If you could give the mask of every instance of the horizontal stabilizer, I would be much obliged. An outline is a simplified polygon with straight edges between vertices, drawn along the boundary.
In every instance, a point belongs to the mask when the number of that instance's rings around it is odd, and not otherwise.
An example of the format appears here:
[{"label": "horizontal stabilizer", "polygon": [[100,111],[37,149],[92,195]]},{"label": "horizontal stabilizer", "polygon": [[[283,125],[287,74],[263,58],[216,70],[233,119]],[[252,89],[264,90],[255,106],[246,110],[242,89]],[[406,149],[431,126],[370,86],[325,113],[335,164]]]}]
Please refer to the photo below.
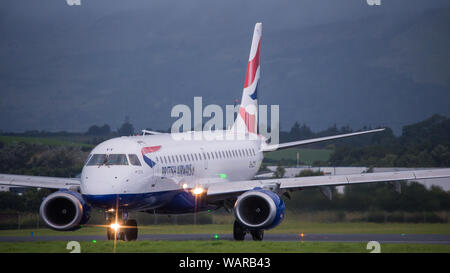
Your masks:
[{"label": "horizontal stabilizer", "polygon": [[297,146],[303,145],[320,142],[330,140],[349,137],[354,136],[372,133],[384,131],[385,130],[383,127],[382,129],[378,129],[366,131],[357,132],[351,133],[332,136],[318,138],[289,142],[280,144],[268,145],[263,145],[261,148],[263,152],[266,152],[278,150],[285,149]]}]

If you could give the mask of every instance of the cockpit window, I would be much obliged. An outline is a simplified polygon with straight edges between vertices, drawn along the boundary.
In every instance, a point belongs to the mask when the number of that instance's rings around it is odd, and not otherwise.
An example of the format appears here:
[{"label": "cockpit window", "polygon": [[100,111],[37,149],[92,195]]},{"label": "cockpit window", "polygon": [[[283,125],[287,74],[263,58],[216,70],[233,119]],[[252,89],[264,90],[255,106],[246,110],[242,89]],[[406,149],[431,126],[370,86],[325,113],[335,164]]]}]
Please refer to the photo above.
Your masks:
[{"label": "cockpit window", "polygon": [[108,154],[110,155],[102,154],[94,154],[89,160],[87,164],[86,163],[87,166],[100,165],[105,165],[103,164],[110,165],[128,165],[128,161],[126,155],[124,154]]},{"label": "cockpit window", "polygon": [[92,156],[92,154],[90,154],[87,158],[84,163],[84,165],[88,165],[87,164],[91,158]]},{"label": "cockpit window", "polygon": [[106,164],[107,165],[128,165],[128,161],[126,155],[124,154],[109,154],[108,157]]},{"label": "cockpit window", "polygon": [[86,165],[89,166],[97,165],[101,165],[105,163],[106,161],[106,154],[93,154],[89,160]]},{"label": "cockpit window", "polygon": [[129,159],[131,164],[135,166],[141,166],[141,164],[137,156],[138,155],[132,154],[128,154]]}]

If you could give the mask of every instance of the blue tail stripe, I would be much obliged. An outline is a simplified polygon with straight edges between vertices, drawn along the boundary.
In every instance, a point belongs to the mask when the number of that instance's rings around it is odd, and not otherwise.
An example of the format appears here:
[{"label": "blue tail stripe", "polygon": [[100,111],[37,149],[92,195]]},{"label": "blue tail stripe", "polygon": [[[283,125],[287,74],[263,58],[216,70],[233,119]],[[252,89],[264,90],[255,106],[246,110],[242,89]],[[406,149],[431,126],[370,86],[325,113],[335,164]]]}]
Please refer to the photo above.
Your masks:
[{"label": "blue tail stripe", "polygon": [[258,84],[260,83],[257,83],[256,87],[253,93],[249,95],[251,96],[250,97],[254,100],[257,98],[257,94]]}]

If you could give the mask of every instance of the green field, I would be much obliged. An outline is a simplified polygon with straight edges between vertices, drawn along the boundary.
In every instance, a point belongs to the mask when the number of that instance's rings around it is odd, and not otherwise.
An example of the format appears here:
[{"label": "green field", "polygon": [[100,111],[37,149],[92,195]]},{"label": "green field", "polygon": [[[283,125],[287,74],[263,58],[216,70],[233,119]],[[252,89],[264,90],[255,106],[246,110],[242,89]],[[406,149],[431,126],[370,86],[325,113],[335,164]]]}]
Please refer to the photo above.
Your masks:
[{"label": "green field", "polygon": [[[243,242],[227,241],[218,239],[209,241],[146,241],[124,242],[118,241],[115,246],[113,241],[80,242],[82,253],[128,253],[132,252],[147,253],[368,253],[371,251],[366,249],[367,243],[312,242],[259,242],[249,241]],[[53,242],[40,242],[0,243],[0,253],[66,253],[71,251],[66,249],[68,241],[57,241]],[[450,253],[450,245],[405,244],[381,244],[381,253]]]},{"label": "green field", "polygon": [[93,145],[77,142],[68,141],[51,138],[28,137],[14,136],[0,136],[0,142],[2,142],[6,144],[7,145],[22,142],[30,144],[37,144],[53,146],[64,146],[75,147],[73,146],[80,147],[93,147]]},{"label": "green field", "polygon": [[299,154],[299,160],[305,164],[311,165],[316,161],[327,161],[330,157],[334,150],[327,149],[323,149],[291,148],[292,149],[279,150],[281,151],[268,152],[263,155],[266,159],[277,161],[283,159],[288,160],[292,160],[297,161],[297,151]]},{"label": "green field", "polygon": [[[225,240],[220,240],[220,235],[217,240],[203,241],[155,241],[117,242],[115,250],[112,241],[80,242],[82,252],[159,252],[204,252],[229,252],[233,253],[244,252],[281,252],[336,253],[341,252],[345,253],[358,252],[367,253],[366,243],[312,242],[270,242],[266,241],[260,242],[249,241],[243,242],[237,242]],[[297,234],[302,233],[306,235],[316,233],[358,233],[377,234],[381,233],[390,234],[450,234],[450,224],[399,224],[355,223],[323,223],[301,222],[294,220],[290,220],[275,229],[266,231],[267,234],[274,233],[292,233]],[[66,247],[67,241],[63,241],[65,235],[104,235],[106,231],[104,227],[86,226],[79,230],[70,232],[59,232],[47,229],[1,230],[0,236],[31,236],[31,232],[36,236],[57,235],[61,236],[61,241],[47,242],[0,242],[0,253],[21,252],[67,252]],[[143,226],[139,228],[139,234],[211,234],[212,239],[214,234],[231,234],[233,225],[225,224],[217,225],[165,225]],[[450,245],[432,244],[381,244],[381,252],[394,252],[398,253],[407,252],[437,252],[450,253]]]}]

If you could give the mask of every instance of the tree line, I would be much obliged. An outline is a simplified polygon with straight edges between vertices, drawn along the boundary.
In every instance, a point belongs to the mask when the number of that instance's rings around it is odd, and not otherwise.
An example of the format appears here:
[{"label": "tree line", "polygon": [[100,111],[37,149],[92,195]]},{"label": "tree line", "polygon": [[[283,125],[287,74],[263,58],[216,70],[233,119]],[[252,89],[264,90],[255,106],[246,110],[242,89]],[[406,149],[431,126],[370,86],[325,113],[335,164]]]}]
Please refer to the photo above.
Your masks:
[{"label": "tree line", "polygon": [[391,130],[387,130],[382,133],[372,135],[369,143],[363,146],[351,145],[348,144],[336,147],[335,151],[331,156],[330,161],[324,164],[332,166],[361,166],[384,167],[450,167],[450,119],[446,117],[438,115],[435,115],[423,121],[403,127],[401,136],[397,137],[393,135]]},{"label": "tree line", "polygon": [[2,143],[0,150],[0,173],[16,174],[61,177],[74,177],[80,173],[89,152],[83,148],[75,146],[53,146],[22,142],[5,145]]},{"label": "tree line", "polygon": [[[296,208],[303,210],[333,210],[360,211],[379,210],[392,212],[395,211],[450,211],[450,193],[437,186],[432,186],[429,188],[422,184],[417,182],[400,182],[401,186],[401,192],[396,192],[392,183],[377,183],[354,185],[344,187],[343,193],[339,193],[335,188],[332,188],[332,200],[326,199],[318,189],[307,189],[292,193],[291,205]],[[304,170],[296,176],[311,176],[322,175],[321,171]]]}]

